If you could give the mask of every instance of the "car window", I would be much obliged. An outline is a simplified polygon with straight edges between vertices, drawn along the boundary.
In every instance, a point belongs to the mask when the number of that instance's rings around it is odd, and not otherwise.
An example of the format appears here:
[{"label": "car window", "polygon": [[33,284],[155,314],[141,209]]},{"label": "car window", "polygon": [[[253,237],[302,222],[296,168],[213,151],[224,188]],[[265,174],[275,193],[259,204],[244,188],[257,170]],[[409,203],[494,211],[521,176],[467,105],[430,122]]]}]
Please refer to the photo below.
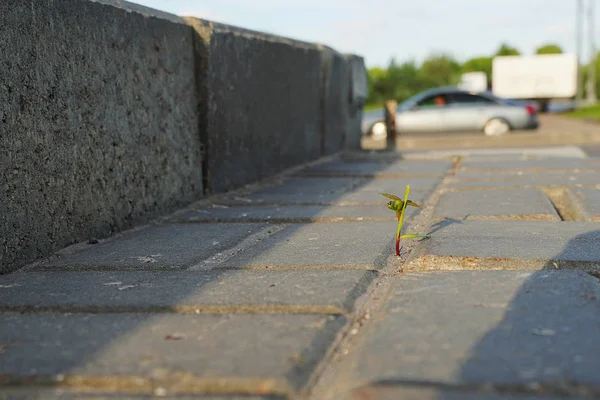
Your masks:
[{"label": "car window", "polygon": [[485,97],[471,94],[467,93],[454,93],[450,95],[450,104],[495,104],[492,100]]},{"label": "car window", "polygon": [[448,104],[448,100],[447,96],[442,94],[437,94],[439,95],[434,95],[428,96],[417,102],[418,108],[427,108],[442,107]]}]

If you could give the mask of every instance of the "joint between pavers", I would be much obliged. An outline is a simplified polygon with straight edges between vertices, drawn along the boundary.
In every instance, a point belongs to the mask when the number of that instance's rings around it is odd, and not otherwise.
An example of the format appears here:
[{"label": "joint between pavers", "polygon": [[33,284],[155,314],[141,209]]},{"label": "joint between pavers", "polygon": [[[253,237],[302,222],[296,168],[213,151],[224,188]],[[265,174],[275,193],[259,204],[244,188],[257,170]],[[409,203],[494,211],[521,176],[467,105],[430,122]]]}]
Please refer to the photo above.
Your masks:
[{"label": "joint between pavers", "polygon": [[441,193],[464,191],[490,191],[506,189],[516,189],[531,188],[543,190],[552,190],[563,189],[572,187],[600,189],[600,184],[580,183],[569,184],[561,183],[559,184],[549,184],[545,185],[527,184],[515,184],[491,186],[447,186],[441,189]]},{"label": "joint between pavers", "polygon": [[27,267],[21,272],[62,272],[66,271],[83,272],[99,272],[108,271],[112,272],[123,271],[125,272],[130,271],[179,271],[188,269],[188,266],[178,265],[121,265],[123,266],[115,265],[96,265],[74,264],[70,264],[66,265],[52,265],[48,266],[40,265],[36,265],[31,267]]},{"label": "joint between pavers", "polygon": [[184,315],[189,314],[199,315],[204,314],[250,314],[273,315],[281,314],[324,315],[345,315],[352,310],[342,308],[335,305],[319,304],[296,304],[292,305],[278,304],[262,304],[258,305],[242,304],[237,305],[183,304],[184,305],[162,306],[110,306],[94,305],[86,306],[70,305],[60,306],[8,305],[0,306],[0,314],[10,314],[14,313],[27,314],[61,314],[65,313],[74,314],[178,314]]},{"label": "joint between pavers", "polygon": [[378,173],[356,173],[334,172],[327,172],[307,172],[294,175],[295,177],[318,178],[359,178],[382,179],[398,179],[421,178],[437,178],[441,174],[413,173],[386,173],[382,172]]},{"label": "joint between pavers", "polygon": [[580,204],[573,195],[568,188],[544,188],[543,191],[550,200],[556,211],[563,221],[571,221],[582,222],[588,220]]},{"label": "joint between pavers", "polygon": [[0,388],[55,389],[65,389],[76,393],[91,394],[106,394],[153,395],[159,391],[171,395],[201,394],[206,395],[278,395],[285,396],[293,393],[293,389],[285,382],[277,379],[257,378],[217,377],[213,378],[201,377],[185,372],[162,372],[159,376],[150,378],[138,376],[90,376],[68,375],[40,376],[20,376],[0,375]]},{"label": "joint between pavers", "polygon": [[282,218],[233,218],[229,219],[225,218],[212,218],[208,219],[204,218],[196,218],[192,217],[187,219],[174,220],[175,223],[187,223],[192,224],[196,223],[200,224],[217,223],[260,223],[283,224],[296,224],[319,223],[353,222],[383,222],[394,221],[397,219],[390,217],[308,217],[302,218],[298,217]]},{"label": "joint between pavers", "polygon": [[[322,270],[333,269],[356,270],[362,270],[377,271],[377,267],[372,264],[355,264],[347,265],[341,264],[337,265],[333,264],[325,264],[321,265],[256,265],[244,266],[237,268],[226,268],[233,270],[248,270],[252,271],[259,270],[277,270],[281,271],[298,270]],[[220,270],[225,268],[217,268],[216,269]]]},{"label": "joint between pavers", "polygon": [[[465,220],[476,221],[521,221],[525,220],[542,221],[548,221],[559,222],[563,220],[558,217],[551,214],[509,214],[505,215],[468,215],[460,219],[461,221]],[[437,218],[431,221],[433,222],[439,222],[450,219],[443,217],[441,218]]]},{"label": "joint between pavers", "polygon": [[398,379],[384,379],[352,390],[352,399],[364,399],[375,398],[374,395],[390,389],[400,389],[404,388],[423,389],[433,389],[441,391],[447,391],[467,393],[495,394],[508,395],[527,395],[576,396],[596,396],[600,395],[600,386],[590,385],[583,383],[565,380],[544,382],[531,382],[508,384],[503,384],[490,382],[480,383],[452,383],[424,380]]},{"label": "joint between pavers", "polygon": [[485,257],[455,256],[443,256],[423,254],[417,255],[403,266],[406,271],[466,270],[540,270],[544,269],[565,270],[579,270],[587,272],[600,272],[600,261],[583,261],[540,259],[530,259]]}]

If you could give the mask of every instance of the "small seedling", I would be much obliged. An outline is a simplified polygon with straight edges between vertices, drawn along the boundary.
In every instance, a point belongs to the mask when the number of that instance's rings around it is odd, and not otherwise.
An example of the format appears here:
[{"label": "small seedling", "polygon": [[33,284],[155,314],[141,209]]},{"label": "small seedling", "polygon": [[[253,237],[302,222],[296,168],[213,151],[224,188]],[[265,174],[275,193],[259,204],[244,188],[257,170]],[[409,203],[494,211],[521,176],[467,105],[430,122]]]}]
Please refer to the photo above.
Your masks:
[{"label": "small seedling", "polygon": [[392,200],[387,203],[388,209],[395,211],[398,221],[398,225],[396,235],[396,242],[395,247],[396,255],[400,257],[400,245],[401,239],[418,238],[425,238],[429,235],[413,234],[409,234],[401,235],[401,232],[403,224],[405,210],[407,206],[411,206],[420,208],[420,205],[408,199],[410,191],[410,185],[407,185],[405,192],[404,199],[401,199],[397,196],[385,193],[379,193]]}]

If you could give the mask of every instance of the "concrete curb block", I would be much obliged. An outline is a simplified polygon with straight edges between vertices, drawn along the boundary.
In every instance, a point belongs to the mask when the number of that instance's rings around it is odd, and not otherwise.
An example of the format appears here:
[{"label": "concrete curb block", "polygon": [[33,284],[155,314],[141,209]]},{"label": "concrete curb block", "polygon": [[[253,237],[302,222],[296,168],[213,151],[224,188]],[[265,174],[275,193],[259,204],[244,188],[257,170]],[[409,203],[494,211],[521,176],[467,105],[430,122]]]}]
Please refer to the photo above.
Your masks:
[{"label": "concrete curb block", "polygon": [[[365,67],[361,57],[344,55],[318,45],[192,18],[180,17],[119,0],[76,0],[34,1],[5,0],[0,7],[0,25],[8,28],[0,31],[0,62],[4,72],[0,79],[0,131],[0,273],[5,273],[72,243],[110,236],[193,202],[208,193],[220,193],[277,174],[283,170],[356,145],[361,132],[349,129],[362,105],[351,98],[352,72]],[[325,60],[333,60],[330,69],[324,70]]]}]

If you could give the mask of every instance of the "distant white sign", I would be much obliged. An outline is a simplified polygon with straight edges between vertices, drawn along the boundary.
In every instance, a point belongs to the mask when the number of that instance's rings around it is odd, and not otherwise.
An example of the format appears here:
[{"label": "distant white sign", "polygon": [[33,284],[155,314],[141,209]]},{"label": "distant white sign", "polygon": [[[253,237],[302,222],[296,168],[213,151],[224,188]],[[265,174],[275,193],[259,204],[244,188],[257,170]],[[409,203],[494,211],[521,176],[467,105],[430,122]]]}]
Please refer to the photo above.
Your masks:
[{"label": "distant white sign", "polygon": [[494,58],[492,68],[492,75],[493,93],[500,97],[520,99],[569,98],[576,95],[577,87],[578,62],[575,54],[553,54],[551,55],[519,56],[502,56]]}]

